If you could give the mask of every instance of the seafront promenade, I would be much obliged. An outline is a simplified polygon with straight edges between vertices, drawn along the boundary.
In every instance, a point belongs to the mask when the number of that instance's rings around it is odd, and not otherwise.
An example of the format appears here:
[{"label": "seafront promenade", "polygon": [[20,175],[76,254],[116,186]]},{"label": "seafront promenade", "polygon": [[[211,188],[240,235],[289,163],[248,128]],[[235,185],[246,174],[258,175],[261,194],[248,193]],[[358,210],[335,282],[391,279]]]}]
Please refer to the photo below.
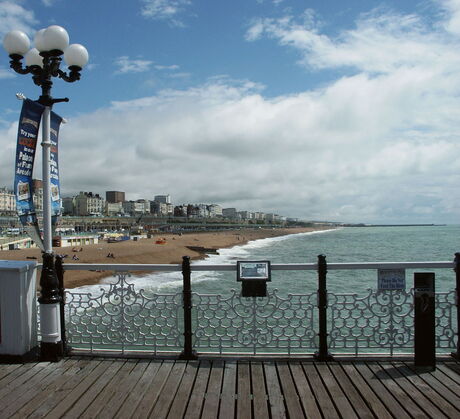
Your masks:
[{"label": "seafront promenade", "polygon": [[310,360],[255,360],[205,359],[198,361],[183,361],[171,359],[126,359],[69,357],[57,363],[39,363],[0,365],[0,418],[113,418],[238,418],[399,418],[460,418],[460,364],[451,358],[440,358],[435,371],[414,370],[412,360],[343,360],[330,363],[314,362]]}]

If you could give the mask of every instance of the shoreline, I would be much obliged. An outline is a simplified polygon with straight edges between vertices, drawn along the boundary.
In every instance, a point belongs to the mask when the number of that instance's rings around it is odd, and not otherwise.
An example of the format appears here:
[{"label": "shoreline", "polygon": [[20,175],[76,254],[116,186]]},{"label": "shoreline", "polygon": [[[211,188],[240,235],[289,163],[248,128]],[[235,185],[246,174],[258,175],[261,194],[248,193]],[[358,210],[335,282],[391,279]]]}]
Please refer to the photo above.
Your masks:
[{"label": "shoreline", "polygon": [[[57,247],[53,249],[56,254],[67,255],[64,261],[64,269],[65,263],[88,264],[122,264],[181,264],[183,256],[190,256],[191,260],[205,259],[207,255],[222,249],[246,244],[251,241],[262,239],[331,229],[329,225],[322,227],[309,227],[266,229],[250,229],[232,230],[217,232],[198,232],[183,234],[158,234],[149,239],[145,238],[135,241],[131,240],[117,243],[102,242],[83,246],[81,252],[72,252],[72,247]],[[103,279],[112,275],[111,271],[95,272],[86,270],[78,271],[73,270],[65,272],[64,279],[65,288],[69,289],[87,285],[96,285]],[[41,251],[37,248],[0,252],[0,260],[34,260],[41,261]],[[156,240],[165,238],[165,244],[156,244]],[[141,277],[146,272],[132,272]],[[73,256],[77,256],[79,260],[72,260]],[[115,257],[109,258],[110,252]]]}]

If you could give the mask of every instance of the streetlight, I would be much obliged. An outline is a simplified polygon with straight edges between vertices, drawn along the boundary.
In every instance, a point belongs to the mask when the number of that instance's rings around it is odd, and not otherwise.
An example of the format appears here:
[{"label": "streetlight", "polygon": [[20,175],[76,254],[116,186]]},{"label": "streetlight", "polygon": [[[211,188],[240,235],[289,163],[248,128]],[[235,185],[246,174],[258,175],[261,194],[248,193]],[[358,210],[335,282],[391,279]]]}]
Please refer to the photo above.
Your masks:
[{"label": "streetlight", "polygon": [[[43,360],[55,361],[61,358],[62,352],[61,330],[59,305],[60,301],[58,281],[54,267],[54,256],[52,248],[51,193],[50,184],[50,119],[51,109],[54,103],[63,102],[68,102],[69,98],[55,99],[51,97],[52,77],[58,77],[67,82],[74,82],[80,79],[80,72],[88,60],[88,52],[82,45],[78,44],[69,45],[69,36],[65,29],[57,25],[53,25],[38,31],[34,40],[35,47],[30,49],[30,40],[24,32],[14,30],[6,34],[2,44],[10,56],[10,67],[19,74],[31,74],[34,83],[42,88],[42,93],[37,102],[45,107],[42,116],[42,165],[43,187],[43,242],[44,247],[42,272],[40,278],[41,294],[39,298],[41,321],[41,356]],[[69,70],[68,74],[60,69],[63,54]],[[24,57],[25,67],[21,64]]]}]

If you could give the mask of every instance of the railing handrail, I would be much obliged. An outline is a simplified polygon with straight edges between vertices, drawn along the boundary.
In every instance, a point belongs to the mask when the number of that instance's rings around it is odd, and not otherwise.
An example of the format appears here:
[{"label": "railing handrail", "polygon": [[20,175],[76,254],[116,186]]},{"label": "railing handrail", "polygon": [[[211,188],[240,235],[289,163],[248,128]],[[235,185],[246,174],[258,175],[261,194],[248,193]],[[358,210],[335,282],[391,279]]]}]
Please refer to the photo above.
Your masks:
[{"label": "railing handrail", "polygon": [[[425,262],[362,262],[340,263],[327,263],[327,269],[331,270],[388,269],[423,269],[428,268],[435,269],[454,268],[454,261],[427,261]],[[182,264],[87,264],[65,263],[65,270],[90,270],[113,271],[149,271],[172,272],[180,272],[182,268]],[[236,271],[237,267],[236,263],[234,264],[195,264],[191,263],[191,272],[216,271]],[[271,264],[271,270],[282,270],[303,271],[307,270],[316,271],[318,267],[317,263],[293,263],[291,264]],[[36,266],[41,267],[41,263]]]}]

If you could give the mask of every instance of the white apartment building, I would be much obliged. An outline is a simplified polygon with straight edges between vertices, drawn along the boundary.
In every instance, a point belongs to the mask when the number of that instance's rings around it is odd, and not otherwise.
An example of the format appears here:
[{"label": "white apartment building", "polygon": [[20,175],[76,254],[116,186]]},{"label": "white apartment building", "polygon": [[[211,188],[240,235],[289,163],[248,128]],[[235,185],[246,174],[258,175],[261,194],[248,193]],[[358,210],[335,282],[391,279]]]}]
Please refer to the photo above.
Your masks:
[{"label": "white apartment building", "polygon": [[81,192],[74,198],[75,206],[75,215],[80,216],[102,215],[105,209],[105,199],[100,196],[91,192]]},{"label": "white apartment building", "polygon": [[109,216],[113,216],[121,214],[124,212],[122,202],[117,202],[115,203],[106,201],[105,208],[105,214]]},{"label": "white apartment building", "polygon": [[240,218],[243,220],[250,220],[254,219],[254,213],[247,211],[239,211],[238,213]]},{"label": "white apartment building", "polygon": [[223,215],[223,210],[221,206],[216,204],[212,204],[208,206],[208,208],[210,217],[222,217]]},{"label": "white apartment building", "polygon": [[261,221],[265,220],[265,213],[261,212],[255,212],[253,213],[254,215],[254,220],[259,221],[259,220]]},{"label": "white apartment building", "polygon": [[12,190],[8,190],[7,188],[0,188],[0,214],[3,215],[14,215],[16,212],[16,199],[14,194]]},{"label": "white apartment building", "polygon": [[156,202],[168,204],[171,204],[171,198],[169,194],[167,195],[157,195],[154,197],[154,201]]},{"label": "white apartment building", "polygon": [[151,211],[151,202],[150,200],[142,199],[138,199],[137,201],[136,199],[136,203],[140,205],[137,207],[142,209],[142,213],[145,214],[149,214]]}]

